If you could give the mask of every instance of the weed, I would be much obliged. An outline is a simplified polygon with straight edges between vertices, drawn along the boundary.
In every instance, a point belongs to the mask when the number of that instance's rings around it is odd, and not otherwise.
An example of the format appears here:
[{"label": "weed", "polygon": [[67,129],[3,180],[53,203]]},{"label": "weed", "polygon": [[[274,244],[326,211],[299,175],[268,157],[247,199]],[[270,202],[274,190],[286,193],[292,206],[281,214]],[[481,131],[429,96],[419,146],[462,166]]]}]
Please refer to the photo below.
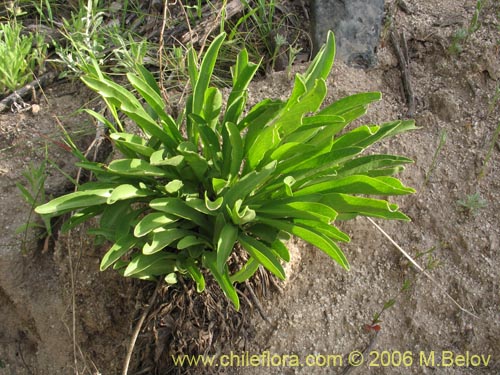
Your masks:
[{"label": "weed", "polygon": [[465,199],[459,200],[457,202],[459,205],[469,213],[473,215],[477,215],[478,211],[483,208],[487,207],[487,201],[483,199],[480,195],[480,193],[477,193],[473,194],[467,195]]},{"label": "weed", "polygon": [[47,45],[43,43],[43,38],[37,34],[30,33],[26,35],[22,35],[22,26],[14,19],[8,22],[0,24],[0,56],[3,56],[0,60],[0,96],[15,90],[33,79],[37,67],[43,66],[47,49]]},{"label": "weed", "polygon": [[[98,119],[109,126],[110,136],[123,158],[105,164],[87,161],[84,157],[77,165],[92,172],[98,180],[80,185],[77,191],[57,198],[36,208],[37,213],[55,217],[70,212],[75,213],[62,227],[67,230],[93,217],[99,216],[99,226],[91,232],[111,242],[112,246],[101,261],[101,270],[113,267],[124,276],[150,280],[163,279],[168,283],[183,277],[193,278],[200,293],[205,287],[204,271],[208,270],[237,309],[240,301],[234,284],[247,281],[261,265],[280,279],[286,278],[281,261],[290,261],[290,254],[283,241],[294,235],[317,247],[347,270],[350,264],[337,243],[349,241],[349,236],[333,225],[334,220],[347,220],[360,215],[390,219],[409,220],[394,204],[367,196],[411,195],[414,191],[392,176],[412,160],[392,155],[360,155],[367,147],[387,137],[415,129],[413,121],[394,121],[379,125],[364,125],[343,133],[350,123],[366,113],[369,104],[382,98],[379,92],[356,94],[319,109],[327,94],[326,79],[332,69],[335,47],[333,34],[329,33],[327,41],[305,73],[296,75],[292,93],[286,101],[266,99],[245,112],[248,86],[259,66],[250,62],[245,48],[240,52],[232,69],[232,89],[223,107],[221,90],[209,86],[217,57],[226,35],[220,33],[207,49],[199,65],[197,53],[190,48],[187,58],[192,93],[188,96],[182,115],[175,119],[166,112],[160,89],[150,72],[143,67],[126,77],[140,96],[141,100],[101,72],[96,61],[91,66],[95,70],[81,79],[103,97],[114,118],[114,124],[92,111]],[[121,112],[141,129],[140,134],[126,133],[121,119]]]},{"label": "weed", "polygon": [[437,163],[437,159],[440,153],[442,148],[446,142],[447,135],[446,130],[442,129],[440,136],[440,140],[437,148],[433,156],[433,158],[430,166],[425,176],[425,179],[423,185],[426,186],[428,182],[431,175],[434,171]]},{"label": "weed", "polygon": [[25,179],[25,184],[17,183],[16,184],[24,200],[30,205],[31,209],[25,224],[16,229],[16,233],[24,233],[24,237],[22,243],[22,249],[25,250],[27,241],[28,230],[35,228],[44,230],[40,236],[40,238],[52,236],[52,228],[50,218],[46,215],[41,215],[43,225],[33,220],[33,211],[35,207],[47,202],[47,199],[44,186],[47,176],[47,168],[48,160],[46,147],[45,158],[38,167],[32,164],[22,173]]},{"label": "weed", "polygon": [[473,16],[467,28],[462,28],[455,32],[452,38],[452,41],[449,48],[449,52],[452,54],[460,54],[463,50],[463,44],[466,43],[470,36],[480,28],[480,24],[479,19],[480,13],[483,7],[483,0],[477,0]]},{"label": "weed", "polygon": [[482,167],[478,175],[478,179],[480,179],[484,177],[486,170],[487,165],[489,162],[492,156],[493,150],[495,146],[496,142],[497,143],[500,132],[500,121],[493,135],[492,140],[488,149],[487,155],[486,156]]}]

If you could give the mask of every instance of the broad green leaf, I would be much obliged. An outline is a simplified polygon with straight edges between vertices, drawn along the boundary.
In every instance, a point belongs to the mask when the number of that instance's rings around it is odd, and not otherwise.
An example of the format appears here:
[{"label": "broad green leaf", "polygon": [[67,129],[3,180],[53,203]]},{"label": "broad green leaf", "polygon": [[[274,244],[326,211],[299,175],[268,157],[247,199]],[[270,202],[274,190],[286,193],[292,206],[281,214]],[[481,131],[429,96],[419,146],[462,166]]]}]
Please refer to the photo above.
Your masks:
[{"label": "broad green leaf", "polygon": [[164,144],[172,149],[177,146],[177,142],[154,121],[144,109],[139,101],[128,91],[116,83],[108,79],[98,79],[88,76],[86,76],[81,78],[86,84],[97,92],[104,98],[108,99],[110,103],[119,108],[142,129],[145,133],[155,137],[161,141]]},{"label": "broad green leaf", "polygon": [[231,69],[233,84],[233,86],[227,102],[227,110],[224,118],[223,123],[228,122],[236,123],[241,115],[246,99],[246,91],[249,84],[256,72],[261,62],[257,64],[248,61],[248,53],[246,49],[243,49],[239,54],[234,69]]},{"label": "broad green leaf", "polygon": [[184,237],[177,243],[177,249],[181,250],[185,249],[199,245],[203,245],[203,247],[210,247],[210,244],[204,239],[200,237],[193,235],[189,235]]},{"label": "broad green leaf", "polygon": [[132,236],[129,235],[121,238],[116,241],[113,245],[106,253],[102,259],[100,266],[100,270],[102,271],[106,270],[109,266],[113,265],[117,260],[128,252],[132,248],[137,244],[138,240]]},{"label": "broad green leaf", "polygon": [[318,79],[312,88],[300,97],[297,102],[292,104],[289,108],[288,104],[284,112],[275,123],[275,126],[280,129],[280,136],[283,137],[290,134],[301,127],[303,117],[309,113],[313,113],[318,110],[326,95],[327,90],[325,81],[321,79]]},{"label": "broad green leaf", "polygon": [[276,201],[255,209],[258,215],[263,214],[266,216],[282,218],[290,218],[305,219],[318,220],[324,223],[328,224],[337,217],[337,212],[331,208],[323,204],[315,202],[301,201],[300,198],[291,198],[284,202]]},{"label": "broad green leaf", "polygon": [[131,84],[135,88],[152,108],[156,116],[158,116],[165,124],[164,130],[168,133],[170,137],[178,142],[183,138],[179,131],[173,118],[165,112],[165,104],[160,93],[155,89],[159,89],[155,82],[153,87],[151,87],[151,82],[148,82],[142,78],[131,73],[127,73],[127,77]]},{"label": "broad green leaf", "polygon": [[203,275],[199,268],[199,266],[195,263],[193,259],[189,258],[187,258],[181,261],[181,267],[184,268],[195,282],[197,286],[197,292],[200,293],[204,291],[205,287],[205,280]]},{"label": "broad green leaf", "polygon": [[247,162],[245,166],[244,173],[245,174],[257,168],[263,160],[265,156],[268,152],[271,153],[279,144],[281,140],[278,129],[272,126],[263,129],[260,133],[256,138],[253,144],[246,143],[244,147],[250,146],[249,148],[245,148],[245,155]]},{"label": "broad green leaf", "polygon": [[165,185],[165,191],[166,189],[167,193],[172,194],[179,192],[179,191],[184,185],[182,181],[183,180],[181,180],[176,179],[169,182]]},{"label": "broad green leaf", "polygon": [[192,232],[183,229],[171,228],[159,232],[155,232],[151,242],[144,245],[142,251],[143,254],[148,255],[153,254],[162,250],[176,241],[184,237],[188,236],[192,234]]},{"label": "broad green leaf", "polygon": [[166,213],[180,217],[191,221],[204,228],[208,228],[208,224],[204,215],[199,212],[186,204],[186,202],[179,198],[175,197],[168,197],[166,198],[161,198],[155,199],[150,202],[150,207],[158,211],[166,212]]},{"label": "broad green leaf", "polygon": [[321,47],[316,56],[309,66],[304,75],[307,89],[311,89],[314,85],[316,80],[322,78],[320,79],[326,80],[331,70],[335,56],[336,49],[335,44],[335,40],[334,35],[332,31],[328,31],[326,43]]},{"label": "broad green leaf", "polygon": [[414,189],[406,187],[398,179],[390,177],[377,177],[373,178],[368,176],[358,175],[354,175],[341,178],[335,178],[328,181],[317,183],[313,180],[306,186],[294,192],[294,196],[298,197],[304,195],[319,193],[330,193],[386,195],[402,195],[414,193]]},{"label": "broad green leaf", "polygon": [[413,160],[404,157],[391,155],[385,155],[371,155],[359,157],[343,164],[342,167],[337,170],[337,174],[339,177],[360,174],[364,174],[372,176],[379,171],[390,170],[403,164],[413,163]]},{"label": "broad green leaf", "polygon": [[124,271],[124,277],[155,276],[165,275],[175,271],[176,256],[175,254],[161,253],[151,255],[139,254],[133,258]]},{"label": "broad green leaf", "polygon": [[352,214],[355,216],[360,215],[365,216],[378,217],[387,219],[410,220],[406,215],[398,211],[398,205],[390,203],[384,200],[380,200],[371,198],[357,197],[346,194],[334,193],[326,194],[322,197],[321,202],[331,207],[341,214]]},{"label": "broad green leaf", "polygon": [[335,115],[344,117],[344,115],[353,109],[356,109],[360,107],[365,107],[371,103],[380,100],[382,96],[380,92],[369,92],[365,93],[361,93],[352,95],[341,99],[327,106],[318,113],[318,115]]},{"label": "broad green leaf", "polygon": [[107,200],[107,204],[113,204],[118,201],[144,197],[150,196],[155,193],[149,190],[137,188],[136,186],[129,184],[123,184],[115,188]]},{"label": "broad green leaf", "polygon": [[105,204],[113,189],[97,189],[95,190],[90,190],[74,192],[54,199],[47,203],[35,208],[35,212],[39,214],[48,214],[59,215],[76,209]]},{"label": "broad green leaf", "polygon": [[208,161],[202,157],[198,152],[195,146],[190,142],[183,142],[179,145],[178,150],[184,157],[184,159],[196,176],[199,181],[204,181],[205,172],[209,169]]},{"label": "broad green leaf", "polygon": [[215,201],[211,201],[208,197],[206,190],[205,193],[205,204],[206,208],[210,211],[217,211],[222,206],[223,202],[223,197],[218,197]]},{"label": "broad green leaf", "polygon": [[223,273],[219,272],[217,266],[217,257],[215,253],[211,252],[205,252],[203,256],[203,264],[208,267],[210,271],[218,283],[226,297],[230,299],[238,312],[240,304],[237,292],[233,285],[228,273],[227,266],[225,268]]},{"label": "broad green leaf", "polygon": [[237,225],[242,225],[253,221],[256,215],[255,211],[246,205],[242,205],[244,200],[238,199],[233,207],[226,206],[227,211],[231,218],[233,223]]},{"label": "broad green leaf", "polygon": [[167,214],[163,212],[155,212],[147,215],[140,220],[136,225],[134,231],[134,236],[139,237],[145,236],[147,234],[156,229],[175,222],[180,219],[176,216]]},{"label": "broad green leaf", "polygon": [[193,92],[192,113],[199,115],[203,113],[205,94],[208,88],[219,50],[226,36],[225,33],[221,33],[212,41],[205,54],[201,63],[198,76],[196,81],[193,85]]},{"label": "broad green leaf", "polygon": [[238,176],[243,158],[243,143],[238,129],[235,124],[228,122],[224,125],[222,132],[223,142],[222,150],[223,154],[223,170],[222,168],[223,177],[233,177]]},{"label": "broad green leaf", "polygon": [[148,177],[156,177],[175,178],[176,176],[172,173],[166,170],[152,165],[146,161],[141,159],[119,159],[112,162],[105,168],[110,172],[125,176]]},{"label": "broad green leaf", "polygon": [[230,281],[233,283],[242,283],[246,281],[252,277],[258,269],[260,265],[258,261],[251,257],[250,257],[247,262],[243,265],[241,269],[231,276],[230,277]]},{"label": "broad green leaf", "polygon": [[204,103],[202,116],[205,120],[208,126],[211,130],[215,130],[219,117],[221,111],[222,103],[222,96],[220,90],[214,87],[211,87],[206,90]]},{"label": "broad green leaf", "polygon": [[92,206],[81,210],[75,213],[67,220],[63,224],[60,230],[64,233],[72,229],[90,219],[102,213],[105,207],[104,204],[100,206]]},{"label": "broad green leaf", "polygon": [[238,199],[245,199],[248,194],[252,193],[256,189],[273,173],[276,168],[276,163],[275,161],[268,164],[259,171],[253,171],[248,174],[242,178],[228,190],[224,197],[225,204],[232,208]]},{"label": "broad green leaf", "polygon": [[110,138],[114,140],[117,144],[130,150],[137,154],[145,156],[150,157],[155,150],[152,148],[147,146],[147,141],[137,135],[128,133],[117,132],[110,134]]},{"label": "broad green leaf", "polygon": [[267,269],[279,278],[283,280],[286,278],[285,273],[279,261],[274,254],[273,251],[262,242],[243,233],[238,234],[238,240],[251,257],[255,259]]},{"label": "broad green leaf", "polygon": [[347,260],[345,256],[338,246],[329,238],[321,233],[318,232],[313,229],[298,224],[294,224],[289,222],[271,219],[259,218],[260,221],[266,224],[270,225],[294,235],[317,247],[328,255],[334,260],[347,270],[350,268]]},{"label": "broad green leaf", "polygon": [[318,232],[323,234],[335,241],[350,242],[350,237],[346,234],[335,227],[335,226],[316,221],[303,219],[295,219],[294,223],[306,226],[313,229]]},{"label": "broad green leaf", "polygon": [[276,239],[271,245],[272,250],[282,259],[286,262],[290,262],[290,255],[289,251],[287,247],[280,239]]},{"label": "broad green leaf", "polygon": [[217,269],[221,274],[223,271],[226,263],[233,249],[238,236],[239,228],[230,223],[226,223],[222,229],[218,238],[216,251],[217,255]]}]

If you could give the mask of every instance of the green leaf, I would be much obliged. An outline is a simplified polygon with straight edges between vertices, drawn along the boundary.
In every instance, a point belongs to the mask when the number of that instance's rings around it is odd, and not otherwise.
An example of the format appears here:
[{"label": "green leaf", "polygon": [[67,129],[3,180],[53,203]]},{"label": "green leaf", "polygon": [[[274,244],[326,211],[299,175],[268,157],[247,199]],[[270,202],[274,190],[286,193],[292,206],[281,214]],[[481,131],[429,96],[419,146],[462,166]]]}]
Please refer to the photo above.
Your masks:
[{"label": "green leaf", "polygon": [[376,217],[387,219],[410,220],[406,215],[398,211],[398,206],[395,204],[390,204],[388,201],[369,198],[351,196],[351,195],[336,193],[332,193],[328,194],[325,194],[321,200],[321,202],[328,205],[341,214],[352,214],[354,217],[358,215]]},{"label": "green leaf", "polygon": [[271,219],[259,218],[259,221],[285,231],[289,233],[297,236],[320,249],[347,270],[350,268],[347,260],[345,256],[338,246],[328,237],[310,228],[301,225],[288,222]]},{"label": "green leaf", "polygon": [[217,243],[217,269],[221,274],[223,271],[226,263],[233,249],[238,236],[239,229],[235,226],[230,223],[226,223],[222,229],[218,238]]},{"label": "green leaf", "polygon": [[193,233],[187,230],[174,228],[166,229],[165,230],[154,233],[151,243],[147,243],[143,246],[142,253],[146,255],[150,255],[160,251],[170,245],[174,242],[184,237],[192,234]]},{"label": "green leaf", "polygon": [[[192,113],[199,115],[203,113],[205,95],[211,78],[219,50],[226,36],[225,33],[221,33],[212,41],[205,54],[201,63],[199,70],[200,73],[195,82],[192,81],[193,91],[193,96]],[[192,69],[190,66],[190,75],[195,76],[195,74],[191,74]]]},{"label": "green leaf", "polygon": [[124,271],[124,277],[133,277],[156,276],[165,275],[175,271],[176,254],[158,253],[151,255],[139,254],[133,258]]},{"label": "green leaf", "polygon": [[289,251],[287,247],[280,239],[276,239],[271,245],[272,250],[282,259],[286,262],[290,262],[290,255]]},{"label": "green leaf", "polygon": [[214,87],[211,87],[206,90],[202,116],[206,122],[209,128],[214,131],[218,122],[221,110],[222,104],[222,96],[220,90]]},{"label": "green leaf", "polygon": [[189,220],[202,227],[209,229],[205,216],[189,206],[182,199],[175,197],[169,197],[165,198],[161,198],[155,199],[150,202],[150,207],[158,211],[166,212],[167,213],[173,215]]},{"label": "green leaf", "polygon": [[175,222],[180,219],[176,216],[167,214],[163,212],[155,212],[147,215],[140,220],[136,225],[134,231],[134,236],[139,237],[145,236],[147,234],[156,229]]},{"label": "green leaf", "polygon": [[391,171],[403,164],[413,163],[413,160],[401,156],[385,155],[369,155],[356,158],[345,163],[342,167],[337,170],[337,176],[341,177],[359,174],[365,174],[371,176],[376,176],[385,171]]},{"label": "green leaf", "polygon": [[179,192],[179,191],[184,185],[182,180],[181,180],[176,179],[171,181],[165,185],[165,190],[168,192],[166,193],[173,194]]},{"label": "green leaf", "polygon": [[123,184],[115,188],[107,200],[107,204],[113,204],[118,201],[131,199],[136,198],[146,197],[155,194],[151,191],[146,189],[141,189],[129,184]]},{"label": "green leaf", "polygon": [[205,280],[203,275],[200,270],[198,265],[195,263],[193,259],[188,258],[181,261],[181,267],[184,268],[195,282],[197,286],[197,292],[200,293],[204,291],[205,287]]},{"label": "green leaf", "polygon": [[286,278],[285,273],[280,263],[276,257],[271,249],[267,247],[264,243],[258,240],[243,233],[238,234],[238,240],[248,253],[261,264],[267,269],[279,278],[283,280]]},{"label": "green leaf", "polygon": [[[244,173],[245,174],[257,168],[263,160],[265,156],[268,152],[271,153],[279,144],[281,140],[278,130],[274,127],[265,127],[261,132],[256,138],[253,144],[249,148],[245,150],[245,155],[247,162],[245,166]],[[249,145],[247,142],[245,146]]]},{"label": "green leaf", "polygon": [[125,176],[148,177],[158,177],[175,178],[174,174],[164,169],[154,166],[153,166],[146,161],[141,159],[120,159],[112,161],[106,168],[110,172]]},{"label": "green leaf", "polygon": [[132,85],[141,95],[151,107],[153,110],[155,115],[159,117],[166,125],[164,129],[172,139],[175,139],[178,143],[182,138],[182,136],[177,128],[177,127],[173,118],[165,112],[165,106],[158,87],[152,75],[148,71],[143,68],[142,72],[143,74],[149,73],[150,78],[149,82],[142,78],[131,73],[127,73],[127,77]]},{"label": "green leaf", "polygon": [[137,154],[145,156],[150,157],[155,150],[152,148],[147,146],[147,142],[142,138],[136,135],[132,134],[119,132],[109,134],[111,139],[115,140],[115,143],[132,151]]},{"label": "green leaf", "polygon": [[104,98],[108,100],[111,104],[120,109],[146,133],[158,139],[164,144],[172,149],[178,145],[173,138],[158,125],[144,109],[139,101],[128,91],[116,83],[104,77],[99,79],[94,77],[85,76],[81,78],[89,87],[97,92]]},{"label": "green leaf", "polygon": [[328,181],[317,183],[313,180],[306,186],[294,192],[294,196],[298,197],[304,195],[319,193],[334,193],[357,194],[391,195],[402,195],[414,193],[414,189],[406,187],[398,179],[391,177],[377,177],[373,178],[368,176],[358,175],[354,175],[341,178],[335,178]]},{"label": "green leaf", "polygon": [[259,185],[266,181],[271,174],[275,171],[277,163],[274,161],[265,166],[259,171],[253,171],[248,174],[242,178],[228,190],[224,197],[225,204],[232,208],[238,199],[243,199],[249,194],[259,187]]},{"label": "green leaf", "polygon": [[233,285],[231,281],[226,266],[223,273],[218,271],[217,264],[217,255],[212,252],[205,252],[203,255],[203,264],[208,267],[210,271],[218,283],[226,297],[230,299],[237,311],[239,310],[240,304],[237,292]]},{"label": "green leaf", "polygon": [[203,245],[203,247],[210,247],[210,244],[204,239],[194,235],[189,235],[187,236],[182,238],[177,244],[177,249],[181,250],[185,249],[199,245]]},{"label": "green leaf", "polygon": [[336,49],[335,44],[335,40],[334,35],[332,31],[328,31],[326,43],[321,48],[312,62],[304,75],[307,88],[309,90],[312,88],[316,80],[320,78],[326,80],[331,70],[335,56]]},{"label": "green leaf", "polygon": [[111,195],[112,189],[98,189],[94,190],[79,191],[56,198],[49,202],[35,208],[35,212],[42,215],[47,214],[59,215],[66,212],[76,209],[105,204],[110,195]]},{"label": "green leaf", "polygon": [[254,258],[250,257],[248,261],[242,266],[242,268],[230,277],[230,281],[233,283],[242,283],[251,278],[255,273],[258,270],[260,263],[256,260]]},{"label": "green leaf", "polygon": [[113,265],[117,260],[128,252],[132,248],[137,244],[138,240],[131,236],[126,236],[117,240],[113,245],[106,253],[102,259],[100,266],[100,270],[102,271],[106,270],[109,266]]},{"label": "green leaf", "polygon": [[335,115],[344,117],[344,115],[348,113],[354,109],[358,109],[361,107],[365,108],[371,103],[380,100],[382,96],[380,92],[368,92],[366,93],[361,93],[352,95],[341,99],[331,104],[320,111],[317,115]]},{"label": "green leaf", "polygon": [[301,201],[300,198],[291,198],[283,201],[275,201],[255,209],[258,214],[263,214],[267,216],[283,218],[293,218],[318,220],[327,224],[334,220],[337,215],[337,212],[328,206],[317,202]]},{"label": "green leaf", "polygon": [[224,126],[222,131],[223,143],[222,151],[223,155],[223,164],[222,175],[226,178],[233,177],[233,178],[239,174],[240,169],[243,158],[243,143],[237,126],[233,123],[227,122]]}]

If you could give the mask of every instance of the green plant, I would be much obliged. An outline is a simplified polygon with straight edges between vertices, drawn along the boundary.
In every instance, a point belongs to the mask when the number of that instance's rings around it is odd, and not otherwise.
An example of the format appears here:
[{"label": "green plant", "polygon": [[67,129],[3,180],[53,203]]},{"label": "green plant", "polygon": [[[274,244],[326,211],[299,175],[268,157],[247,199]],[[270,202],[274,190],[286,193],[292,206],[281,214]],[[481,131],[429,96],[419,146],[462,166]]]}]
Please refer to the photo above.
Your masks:
[{"label": "green plant", "polygon": [[[259,66],[249,61],[246,49],[241,51],[232,70],[232,90],[223,109],[221,91],[209,85],[218,52],[226,35],[215,37],[198,67],[198,57],[192,48],[187,55],[192,93],[187,99],[183,115],[175,119],[165,112],[160,90],[151,74],[142,67],[137,74],[127,74],[128,79],[145,103],[100,72],[96,62],[94,74],[83,77],[83,81],[102,96],[114,117],[114,123],[91,111],[87,111],[109,126],[111,138],[123,157],[108,164],[89,162],[80,154],[79,166],[93,172],[98,181],[81,184],[76,192],[62,196],[36,208],[37,213],[54,216],[75,212],[63,227],[67,230],[93,217],[100,216],[99,226],[91,232],[104,237],[113,244],[102,260],[101,271],[112,266],[123,275],[149,280],[164,277],[167,281],[175,281],[174,273],[191,277],[196,282],[198,291],[205,289],[204,270],[208,269],[237,309],[240,303],[234,285],[250,278],[261,265],[281,279],[286,278],[281,261],[289,261],[290,255],[283,241],[294,234],[323,251],[344,268],[349,270],[349,264],[337,242],[349,242],[349,237],[333,225],[335,219],[349,219],[360,215],[392,219],[409,220],[394,204],[365,195],[389,196],[414,193],[393,176],[412,160],[392,155],[361,155],[365,149],[375,142],[415,128],[413,121],[395,121],[379,125],[365,125],[341,132],[353,121],[366,113],[369,104],[382,98],[379,92],[361,93],[341,99],[319,110],[327,92],[325,81],[332,67],[335,51],[334,34],[329,33],[327,41],[305,73],[296,75],[293,91],[287,101],[266,99],[244,113],[248,85]],[[136,123],[141,134],[125,131],[120,112]],[[245,263],[233,262],[235,257]]]},{"label": "green plant", "polygon": [[6,94],[7,92],[15,90],[33,79],[33,75],[37,67],[42,66],[46,56],[47,46],[43,42],[43,38],[36,34],[30,33],[26,35],[22,35],[22,26],[14,20],[0,24],[0,56],[3,56],[0,60],[0,95]]},{"label": "green plant", "polygon": [[500,132],[500,121],[494,133],[489,147],[484,161],[480,171],[478,175],[478,179],[479,179],[483,178],[486,172],[487,165],[490,160],[492,156],[493,150],[494,148],[496,143],[497,143]]},{"label": "green plant", "polygon": [[473,16],[467,28],[462,28],[455,32],[452,38],[452,41],[449,48],[449,52],[453,54],[460,54],[463,50],[463,44],[468,40],[470,36],[480,28],[479,17],[481,11],[483,7],[483,0],[477,0]]},{"label": "green plant", "polygon": [[423,185],[427,185],[428,182],[431,175],[434,171],[437,163],[437,159],[440,153],[442,148],[446,142],[447,135],[446,130],[443,129],[440,134],[440,140],[437,148],[433,156],[430,167],[425,176],[425,179]]},{"label": "green plant", "polygon": [[473,215],[476,215],[480,209],[487,207],[487,201],[482,198],[480,194],[481,193],[477,193],[473,194],[467,195],[465,199],[459,200],[457,202],[460,206],[467,210],[467,211]]},{"label": "green plant", "polygon": [[26,222],[15,231],[18,233],[24,233],[24,237],[22,242],[24,251],[27,238],[28,230],[32,228],[43,229],[43,237],[48,237],[52,236],[52,227],[50,217],[46,215],[41,215],[42,224],[39,223],[33,220],[33,209],[38,206],[47,202],[48,200],[46,196],[44,185],[47,177],[47,167],[48,161],[46,148],[46,153],[45,158],[38,167],[32,164],[22,174],[25,179],[25,183],[24,184],[17,182],[16,185],[20,192],[23,198],[31,207]]}]

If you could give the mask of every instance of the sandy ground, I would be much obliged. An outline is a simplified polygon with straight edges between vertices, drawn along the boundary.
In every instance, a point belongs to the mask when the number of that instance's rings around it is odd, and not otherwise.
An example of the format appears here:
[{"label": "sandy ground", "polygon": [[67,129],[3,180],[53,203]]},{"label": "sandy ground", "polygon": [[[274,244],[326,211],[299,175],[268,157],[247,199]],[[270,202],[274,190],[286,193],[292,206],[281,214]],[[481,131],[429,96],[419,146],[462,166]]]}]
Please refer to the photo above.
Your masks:
[{"label": "sandy ground", "polygon": [[[416,162],[399,175],[404,183],[417,189],[416,194],[395,200],[413,222],[376,222],[427,270],[437,284],[416,271],[393,245],[365,217],[340,224],[353,240],[343,247],[352,267],[347,273],[318,251],[298,241],[292,243],[293,257],[282,293],[269,294],[261,303],[270,324],[254,313],[252,328],[238,346],[213,348],[213,353],[261,354],[267,350],[276,362],[280,355],[295,355],[305,365],[308,358],[315,367],[301,366],[227,367],[226,373],[257,374],[364,373],[385,374],[400,373],[491,374],[500,372],[500,295],[499,226],[500,169],[499,146],[491,141],[500,120],[500,107],[493,97],[500,86],[499,5],[488,1],[481,16],[481,26],[464,44],[461,55],[447,52],[453,33],[471,22],[475,1],[421,0],[407,4],[407,13],[397,8],[392,25],[397,31],[405,30],[410,54],[411,81],[416,99],[415,119],[420,129],[378,145],[376,151],[408,156]],[[80,374],[118,374],[137,308],[148,296],[129,294],[141,289],[111,273],[97,272],[102,249],[92,247],[88,237],[80,231],[56,246],[50,242],[45,252],[30,233],[27,256],[20,252],[22,237],[14,234],[14,229],[25,222],[30,209],[21,199],[15,186],[28,163],[43,160],[45,142],[50,145],[51,156],[63,170],[74,173],[68,153],[53,143],[61,134],[54,116],[86,146],[93,139],[93,123],[74,112],[93,97],[78,84],[64,84],[48,89],[39,113],[0,114],[0,223],[4,240],[0,250],[0,374],[70,374],[77,368]],[[389,39],[386,34],[378,52],[378,65],[366,72],[337,63],[329,80],[329,103],[347,94],[375,90],[383,92],[383,101],[372,106],[363,123],[377,123],[407,117],[398,63]],[[266,97],[282,97],[291,90],[292,81],[282,72],[250,87],[250,105]],[[466,211],[456,202],[478,192],[488,204],[475,212]],[[64,179],[54,168],[49,168],[48,192],[61,192]],[[396,303],[381,314],[380,331],[365,331],[374,316],[392,298]],[[360,368],[346,368],[349,353],[368,348]],[[445,291],[474,316],[464,312],[445,295]],[[442,133],[446,131],[446,142],[436,155]],[[321,367],[326,355],[338,361]],[[185,369],[187,373],[205,373],[205,368]],[[469,368],[462,364],[460,355],[469,356]],[[406,280],[411,284],[406,291],[400,292]],[[483,356],[478,366],[472,356]],[[451,356],[459,361],[448,367]],[[486,162],[484,177],[478,177]]]}]

